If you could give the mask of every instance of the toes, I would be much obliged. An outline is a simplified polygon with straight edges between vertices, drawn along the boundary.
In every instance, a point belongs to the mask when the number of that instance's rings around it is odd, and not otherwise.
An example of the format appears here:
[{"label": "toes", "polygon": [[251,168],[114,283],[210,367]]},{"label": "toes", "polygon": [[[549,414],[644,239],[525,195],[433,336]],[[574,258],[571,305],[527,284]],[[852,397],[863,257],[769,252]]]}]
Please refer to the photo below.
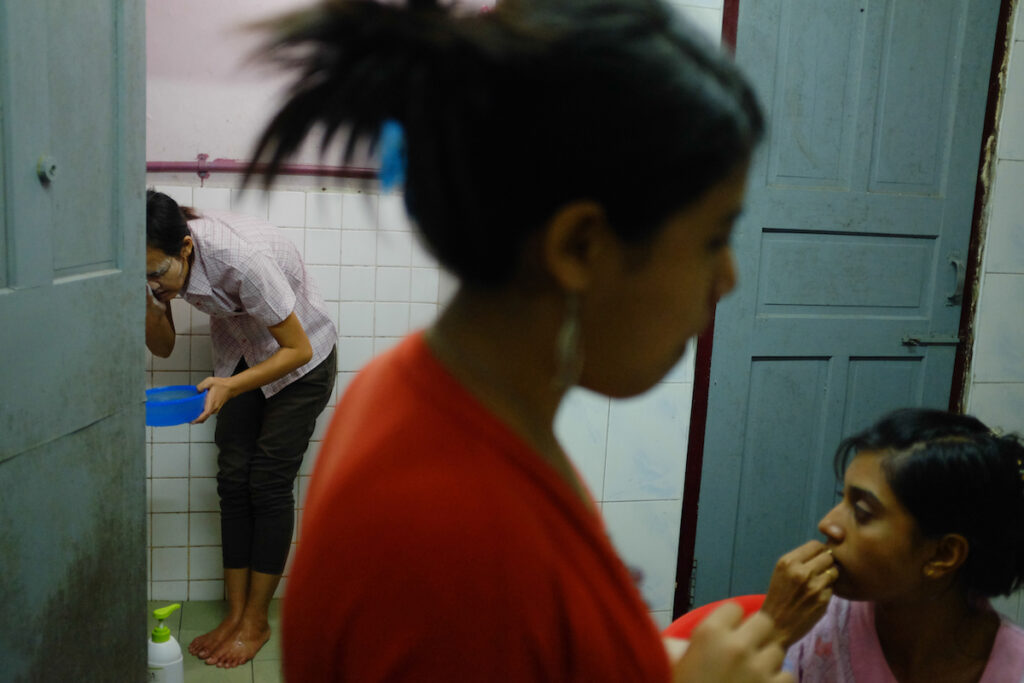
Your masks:
[{"label": "toes", "polygon": [[217,663],[217,667],[226,669],[234,668],[244,663],[247,659],[234,656],[229,654],[220,658],[220,659]]},{"label": "toes", "polygon": [[216,648],[217,641],[213,633],[206,633],[193,639],[188,648],[189,653],[200,659],[205,659],[213,655]]}]

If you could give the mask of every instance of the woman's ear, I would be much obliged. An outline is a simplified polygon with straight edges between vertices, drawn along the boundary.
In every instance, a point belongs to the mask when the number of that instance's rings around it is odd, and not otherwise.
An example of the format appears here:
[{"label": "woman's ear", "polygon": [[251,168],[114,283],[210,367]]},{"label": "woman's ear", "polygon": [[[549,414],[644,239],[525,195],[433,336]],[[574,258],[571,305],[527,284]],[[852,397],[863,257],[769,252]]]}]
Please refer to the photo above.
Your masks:
[{"label": "woman's ear", "polygon": [[186,235],[183,239],[182,243],[182,247],[179,255],[187,261],[192,252],[194,244],[193,239],[190,235]]},{"label": "woman's ear", "polygon": [[966,561],[969,551],[969,544],[965,537],[959,534],[947,534],[937,541],[933,555],[925,564],[923,569],[926,579],[938,579],[952,576]]},{"label": "woman's ear", "polygon": [[576,201],[565,205],[550,218],[542,235],[541,251],[543,266],[551,276],[563,289],[578,292],[585,291],[590,285],[597,269],[605,265],[615,238],[608,225],[604,209],[600,204],[592,201]]}]

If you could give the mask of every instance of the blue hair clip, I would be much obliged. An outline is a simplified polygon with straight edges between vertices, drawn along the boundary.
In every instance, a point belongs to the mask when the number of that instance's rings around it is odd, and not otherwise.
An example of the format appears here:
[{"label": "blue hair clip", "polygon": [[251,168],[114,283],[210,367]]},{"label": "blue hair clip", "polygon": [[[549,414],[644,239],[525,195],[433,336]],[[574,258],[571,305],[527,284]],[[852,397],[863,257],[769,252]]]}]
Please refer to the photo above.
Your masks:
[{"label": "blue hair clip", "polygon": [[386,119],[381,126],[378,142],[380,151],[381,165],[378,176],[383,190],[388,192],[393,188],[404,184],[406,167],[406,152],[403,128],[399,122],[393,119]]}]

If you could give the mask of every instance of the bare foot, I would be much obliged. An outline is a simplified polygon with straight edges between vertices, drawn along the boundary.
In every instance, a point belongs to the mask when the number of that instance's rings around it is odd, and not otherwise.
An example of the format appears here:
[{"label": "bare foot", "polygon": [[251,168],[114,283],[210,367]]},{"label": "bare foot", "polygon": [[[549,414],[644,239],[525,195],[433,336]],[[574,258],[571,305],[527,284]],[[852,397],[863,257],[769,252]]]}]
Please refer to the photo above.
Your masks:
[{"label": "bare foot", "polygon": [[215,665],[221,668],[233,668],[241,665],[251,660],[269,639],[271,632],[269,625],[265,622],[261,624],[255,624],[243,620],[229,637],[225,639],[205,661],[210,665]]},{"label": "bare foot", "polygon": [[188,648],[189,653],[201,659],[209,658],[220,644],[236,631],[241,620],[241,616],[233,616],[229,614],[216,628],[193,639]]}]

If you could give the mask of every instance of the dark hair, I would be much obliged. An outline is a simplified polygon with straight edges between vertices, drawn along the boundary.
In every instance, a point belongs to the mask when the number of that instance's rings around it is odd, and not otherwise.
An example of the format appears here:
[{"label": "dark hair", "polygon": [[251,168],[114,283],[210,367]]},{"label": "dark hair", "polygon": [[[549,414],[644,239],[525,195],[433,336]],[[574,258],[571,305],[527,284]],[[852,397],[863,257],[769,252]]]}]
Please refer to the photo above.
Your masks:
[{"label": "dark hair", "polygon": [[358,139],[375,144],[383,121],[394,118],[404,127],[407,155],[405,205],[440,262],[467,283],[499,286],[515,275],[527,237],[569,201],[590,199],[602,205],[613,229],[624,242],[644,245],[671,214],[683,209],[747,161],[763,130],[762,116],[751,89],[729,58],[701,37],[660,0],[502,0],[492,12],[466,13],[440,8],[434,0],[410,0],[407,7],[364,0],[334,0],[263,25],[274,31],[263,56],[297,72],[289,97],[258,140],[250,175],[265,160],[262,176],[268,185],[285,157],[295,152],[315,127],[322,126],[324,148],[342,126],[350,133],[343,158],[349,160]]},{"label": "dark hair", "polygon": [[1024,584],[1024,446],[1016,435],[997,435],[976,418],[933,409],[909,408],[890,413],[868,429],[841,442],[835,456],[836,473],[840,478],[852,456],[864,451],[882,451],[882,469],[895,495],[915,520],[920,531],[926,538],[937,538],[949,532],[965,536],[969,546],[968,556],[960,572],[960,580],[970,594],[988,597],[1007,594]]},{"label": "dark hair", "polygon": [[178,256],[184,244],[184,238],[191,235],[186,221],[198,218],[198,214],[190,207],[181,207],[170,196],[148,188],[146,196],[146,246],[158,249],[171,256]]}]

